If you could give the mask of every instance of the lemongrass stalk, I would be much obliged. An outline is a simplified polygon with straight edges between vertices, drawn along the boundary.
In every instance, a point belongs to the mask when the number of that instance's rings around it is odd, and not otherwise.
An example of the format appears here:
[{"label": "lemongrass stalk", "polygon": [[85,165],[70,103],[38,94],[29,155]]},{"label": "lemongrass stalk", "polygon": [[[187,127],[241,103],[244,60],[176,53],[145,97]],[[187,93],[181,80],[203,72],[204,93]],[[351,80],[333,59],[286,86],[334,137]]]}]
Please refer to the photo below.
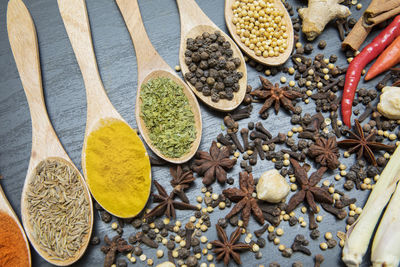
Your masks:
[{"label": "lemongrass stalk", "polygon": [[398,146],[381,174],[379,179],[371,192],[362,212],[356,222],[352,224],[352,225],[347,232],[347,236],[342,254],[342,259],[348,267],[354,267],[359,266],[362,261],[362,258],[368,248],[369,243],[378,220],[382,212],[389,200],[396,187],[396,184],[399,179],[396,175],[400,170],[400,146]]},{"label": "lemongrass stalk", "polygon": [[[388,205],[381,220],[373,241],[371,256],[371,260],[374,267],[398,267],[400,260],[400,185],[398,182],[395,192],[390,200]],[[400,172],[396,175],[400,177]]]}]

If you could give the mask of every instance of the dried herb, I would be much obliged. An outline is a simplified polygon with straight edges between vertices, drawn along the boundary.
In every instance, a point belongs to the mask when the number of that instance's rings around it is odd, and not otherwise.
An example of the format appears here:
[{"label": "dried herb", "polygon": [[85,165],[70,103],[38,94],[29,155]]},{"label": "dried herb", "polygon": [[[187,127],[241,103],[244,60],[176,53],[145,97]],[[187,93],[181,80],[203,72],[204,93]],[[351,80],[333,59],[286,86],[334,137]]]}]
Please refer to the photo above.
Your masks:
[{"label": "dried herb", "polygon": [[249,250],[251,249],[251,245],[239,242],[237,242],[240,238],[242,230],[239,226],[232,234],[228,240],[228,238],[225,232],[221,226],[217,224],[216,227],[217,233],[219,240],[215,240],[210,243],[214,246],[213,252],[217,255],[216,260],[219,261],[223,260],[225,265],[229,265],[228,264],[231,258],[238,264],[240,265],[241,263],[239,252]]},{"label": "dried herb", "polygon": [[127,253],[133,250],[133,246],[129,245],[126,240],[125,240],[120,236],[118,235],[114,237],[110,240],[107,234],[104,238],[106,245],[101,247],[101,251],[106,254],[104,263],[104,267],[111,267],[115,262],[116,255],[118,252],[121,253]]},{"label": "dried herb", "polygon": [[155,180],[153,182],[157,189],[160,195],[153,193],[153,201],[159,203],[156,207],[153,208],[150,212],[145,215],[145,218],[157,217],[161,216],[165,214],[169,218],[176,219],[176,209],[185,210],[197,210],[196,206],[188,204],[189,203],[179,202],[174,200],[175,195],[174,190],[168,195],[164,188]]},{"label": "dried herb", "polygon": [[339,165],[340,164],[338,160],[339,154],[339,150],[337,147],[336,139],[335,137],[331,137],[327,139],[320,137],[315,142],[312,146],[310,146],[308,155],[313,158],[315,158],[315,161],[323,166],[325,166],[329,168],[330,169],[336,169]]},{"label": "dried herb", "polygon": [[148,131],[151,142],[164,155],[173,158],[178,158],[187,153],[196,137],[195,118],[188,99],[184,93],[182,87],[168,78],[160,77],[152,79],[142,86],[140,94],[141,104],[141,113],[140,115],[144,122]]},{"label": "dried herb", "polygon": [[212,184],[216,179],[221,183],[226,183],[227,175],[226,171],[232,168],[236,164],[236,159],[230,159],[229,156],[230,155],[229,151],[226,147],[218,148],[216,143],[217,142],[213,141],[209,151],[209,153],[204,151],[198,151],[196,155],[194,162],[193,170],[200,175],[203,176],[203,184],[208,185]]},{"label": "dried herb", "polygon": [[182,202],[189,203],[189,200],[184,192],[185,189],[189,188],[190,185],[195,179],[193,175],[193,172],[189,170],[185,171],[184,172],[180,164],[175,167],[170,167],[170,171],[171,175],[173,178],[170,182],[174,189],[173,190],[174,193],[181,198]]},{"label": "dried herb", "polygon": [[257,199],[253,197],[253,192],[255,191],[255,187],[253,178],[252,174],[248,174],[247,172],[241,172],[239,175],[239,182],[240,188],[231,188],[223,190],[223,194],[232,201],[237,203],[232,209],[226,216],[227,220],[241,211],[242,215],[243,223],[244,227],[247,227],[250,217],[252,212],[259,223],[264,224],[264,217],[262,211],[258,205]]},{"label": "dried herb", "polygon": [[338,146],[342,147],[351,148],[346,152],[351,153],[357,152],[357,159],[361,159],[363,155],[373,166],[377,166],[377,162],[374,155],[373,150],[378,150],[393,151],[396,147],[391,145],[386,145],[375,141],[376,135],[376,131],[374,130],[367,136],[365,136],[361,125],[358,120],[355,120],[355,131],[346,130],[350,137],[350,139],[343,140],[338,142]]},{"label": "dried herb", "polygon": [[302,97],[302,94],[293,90],[291,90],[286,87],[280,88],[278,82],[274,85],[267,79],[261,76],[259,76],[262,86],[259,88],[251,92],[250,94],[260,99],[264,99],[265,101],[262,107],[259,112],[259,114],[263,114],[267,110],[274,104],[275,113],[278,114],[281,104],[284,108],[293,112],[295,108],[292,102],[294,99]]},{"label": "dried herb", "polygon": [[317,184],[321,179],[323,175],[327,169],[327,167],[321,167],[308,178],[307,173],[303,167],[294,159],[289,159],[294,169],[294,174],[297,181],[301,187],[300,191],[293,195],[289,201],[287,208],[287,212],[291,212],[301,203],[306,200],[312,210],[316,213],[318,212],[317,206],[315,202],[319,202],[333,204],[332,198],[328,192],[328,191],[324,189],[317,186]]}]

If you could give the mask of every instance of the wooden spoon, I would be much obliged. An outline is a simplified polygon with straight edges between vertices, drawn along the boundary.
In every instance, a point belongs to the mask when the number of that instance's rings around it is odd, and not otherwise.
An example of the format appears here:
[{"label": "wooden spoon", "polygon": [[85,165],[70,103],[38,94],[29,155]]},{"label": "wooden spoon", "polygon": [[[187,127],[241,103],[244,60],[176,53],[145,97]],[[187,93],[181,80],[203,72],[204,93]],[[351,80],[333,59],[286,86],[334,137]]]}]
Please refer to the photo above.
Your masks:
[{"label": "wooden spoon", "polygon": [[181,27],[181,39],[179,57],[180,64],[183,74],[186,74],[189,70],[185,62],[186,40],[189,38],[194,38],[205,32],[212,33],[216,31],[220,31],[222,36],[230,43],[233,51],[233,57],[240,58],[241,64],[237,70],[243,73],[243,77],[239,81],[240,90],[234,93],[234,98],[231,100],[221,99],[217,102],[213,102],[210,96],[205,96],[187,81],[188,85],[197,96],[200,99],[206,104],[212,108],[225,112],[233,110],[240,105],[244,98],[246,92],[247,82],[247,71],[245,62],[241,52],[232,39],[215,25],[200,8],[194,0],[177,0],[180,15]]},{"label": "wooden spoon", "polygon": [[[111,103],[107,96],[102,82],[100,77],[92,43],[91,35],[85,0],[58,0],[58,5],[62,18],[79,66],[82,74],[86,90],[87,100],[87,118],[85,135],[82,153],[82,167],[84,175],[87,180],[86,159],[86,148],[88,138],[92,132],[97,130],[102,127],[104,121],[121,121],[127,124]],[[123,216],[107,209],[104,204],[98,201],[101,206],[110,213],[118,217],[125,218],[135,217],[140,211],[140,209],[137,213]],[[147,183],[150,185],[145,189],[150,196],[151,183]],[[137,143],[144,147],[140,139],[136,134]],[[150,171],[148,179],[152,180]],[[148,154],[144,160],[149,160]],[[96,200],[96,195],[92,193]],[[143,209],[146,203],[144,202]]]},{"label": "wooden spoon", "polygon": [[249,48],[240,40],[240,36],[236,35],[236,26],[233,24],[232,19],[234,16],[232,9],[232,5],[237,0],[225,0],[225,19],[227,27],[232,37],[241,49],[250,57],[261,64],[273,66],[281,65],[287,61],[292,51],[293,47],[294,39],[294,35],[292,22],[288,13],[286,9],[281,0],[274,0],[274,4],[276,8],[284,14],[283,19],[286,23],[287,27],[288,39],[288,45],[285,52],[276,57],[269,57],[265,58],[262,56],[257,56],[254,51]]},{"label": "wooden spoon", "polygon": [[[86,249],[90,239],[93,225],[93,207],[91,197],[89,191],[83,178],[66,153],[56,135],[47,114],[43,94],[39,55],[36,31],[33,21],[27,9],[21,0],[10,0],[8,4],[7,15],[7,28],[10,43],[20,77],[28,102],[31,115],[32,125],[32,148],[30,160],[22,194],[21,205],[22,221],[28,237],[36,251],[46,260],[53,265],[63,266],[69,265],[75,262],[82,256]],[[89,219],[90,229],[86,236],[82,246],[74,256],[64,261],[55,260],[50,258],[44,250],[42,250],[37,241],[33,235],[33,231],[29,222],[30,214],[28,210],[26,201],[28,186],[34,176],[33,174],[37,165],[42,161],[48,159],[56,159],[67,164],[75,170],[79,174],[79,178],[85,191],[86,198],[89,203],[90,214],[88,214]]]},{"label": "wooden spoon", "polygon": [[0,211],[1,211],[9,215],[15,222],[18,226],[24,239],[27,251],[28,259],[28,264],[30,267],[32,263],[31,260],[31,256],[29,243],[25,234],[25,232],[23,228],[20,223],[18,218],[7,199],[0,185]]},{"label": "wooden spoon", "polygon": [[[202,130],[202,123],[200,109],[199,105],[195,96],[185,83],[181,80],[157,52],[152,45],[146,33],[142,20],[137,0],[116,0],[118,6],[126,24],[135,48],[138,65],[138,86],[136,98],[136,105],[135,114],[139,129],[144,139],[150,148],[160,157],[167,161],[178,164],[183,163],[191,159],[198,149],[201,140]],[[191,147],[189,152],[178,158],[171,158],[165,155],[153,145],[149,137],[149,133],[141,116],[141,103],[140,94],[142,86],[150,80],[159,77],[165,77],[169,78],[182,87],[185,94],[190,104],[195,120],[195,125],[197,133],[196,138]]]}]

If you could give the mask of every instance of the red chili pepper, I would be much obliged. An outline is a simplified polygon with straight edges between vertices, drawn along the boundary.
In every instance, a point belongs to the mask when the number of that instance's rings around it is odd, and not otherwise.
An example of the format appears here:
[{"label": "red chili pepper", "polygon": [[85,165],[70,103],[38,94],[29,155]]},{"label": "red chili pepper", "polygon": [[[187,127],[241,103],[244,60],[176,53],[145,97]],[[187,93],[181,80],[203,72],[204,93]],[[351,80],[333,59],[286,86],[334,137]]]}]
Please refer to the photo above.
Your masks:
[{"label": "red chili pepper", "polygon": [[359,80],[360,80],[361,74],[366,65],[379,55],[396,37],[400,35],[400,15],[398,15],[378,36],[374,38],[372,42],[368,45],[353,59],[349,65],[346,75],[345,83],[342,98],[341,109],[343,122],[348,126],[351,127],[351,123],[352,105]]}]

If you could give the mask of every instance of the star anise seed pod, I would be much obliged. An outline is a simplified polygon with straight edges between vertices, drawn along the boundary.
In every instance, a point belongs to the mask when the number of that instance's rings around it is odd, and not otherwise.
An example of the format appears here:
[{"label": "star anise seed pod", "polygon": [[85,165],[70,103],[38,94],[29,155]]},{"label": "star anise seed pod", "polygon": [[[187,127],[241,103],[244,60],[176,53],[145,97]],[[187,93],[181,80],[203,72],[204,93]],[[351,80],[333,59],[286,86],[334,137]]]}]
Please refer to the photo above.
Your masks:
[{"label": "star anise seed pod", "polygon": [[312,158],[315,158],[315,161],[323,166],[325,166],[329,168],[330,169],[336,169],[339,165],[340,163],[338,159],[339,155],[339,150],[337,146],[336,139],[335,137],[331,137],[327,139],[321,137],[317,139],[316,140],[314,144],[310,146],[308,155]]},{"label": "star anise seed pod", "polygon": [[193,170],[200,175],[203,176],[202,184],[209,185],[211,184],[217,179],[219,183],[225,183],[227,179],[227,175],[226,171],[232,168],[236,163],[236,159],[230,159],[229,156],[230,155],[229,151],[226,147],[218,148],[216,143],[217,142],[213,141],[209,151],[209,153],[204,151],[198,151],[196,155],[197,158],[194,161]]},{"label": "star anise seed pod", "polygon": [[286,212],[289,213],[294,210],[297,206],[305,200],[313,211],[317,214],[318,210],[316,202],[327,203],[332,204],[333,202],[332,198],[328,191],[322,188],[317,186],[318,182],[321,180],[323,175],[326,171],[328,167],[321,167],[308,178],[307,173],[303,167],[294,159],[290,158],[290,161],[294,169],[294,173],[296,180],[300,186],[300,190],[295,194],[291,198],[287,206]]},{"label": "star anise seed pod", "polygon": [[228,265],[231,257],[239,266],[241,263],[241,261],[239,252],[251,249],[251,245],[239,242],[237,242],[240,238],[242,230],[239,226],[232,234],[228,240],[228,238],[225,232],[221,226],[217,224],[216,227],[217,233],[219,240],[212,241],[211,243],[214,247],[213,252],[217,255],[216,260],[219,261],[223,260],[225,265]]},{"label": "star anise seed pod", "polygon": [[293,112],[294,110],[294,106],[292,100],[302,97],[302,93],[292,90],[287,87],[280,88],[278,82],[274,85],[267,79],[261,76],[259,76],[262,86],[259,88],[251,92],[250,94],[260,99],[266,99],[262,107],[259,112],[259,115],[263,113],[267,110],[274,104],[275,114],[278,114],[281,104],[284,108]]},{"label": "star anise seed pod", "polygon": [[243,226],[247,227],[250,217],[252,212],[259,223],[264,224],[264,217],[262,211],[258,205],[257,200],[252,194],[255,190],[254,180],[252,174],[248,174],[247,172],[241,172],[239,175],[239,184],[240,188],[230,188],[223,190],[223,194],[232,201],[237,203],[232,209],[226,216],[226,218],[230,218],[241,211],[241,215],[243,220]]},{"label": "star anise seed pod", "polygon": [[355,131],[346,130],[350,137],[350,139],[343,140],[338,142],[339,147],[351,148],[347,152],[351,154],[357,151],[357,159],[359,160],[363,155],[373,166],[377,166],[377,164],[373,150],[383,150],[391,152],[395,149],[395,146],[390,145],[386,145],[382,143],[375,141],[376,131],[374,130],[367,136],[365,138],[364,132],[361,125],[357,119],[355,121]]},{"label": "star anise seed pod", "polygon": [[171,175],[173,178],[170,182],[173,187],[173,192],[184,202],[189,204],[189,200],[184,192],[185,189],[189,188],[190,185],[195,179],[193,175],[193,172],[189,170],[184,172],[180,164],[175,167],[170,167],[170,171]]},{"label": "star anise seed pod", "polygon": [[195,210],[199,209],[196,206],[188,204],[189,203],[179,202],[174,200],[175,195],[174,190],[168,195],[164,188],[156,181],[154,179],[153,182],[157,189],[160,195],[152,193],[154,200],[152,201],[160,203],[149,212],[145,216],[145,218],[157,217],[161,216],[165,214],[169,218],[176,219],[176,209],[185,210]]}]

